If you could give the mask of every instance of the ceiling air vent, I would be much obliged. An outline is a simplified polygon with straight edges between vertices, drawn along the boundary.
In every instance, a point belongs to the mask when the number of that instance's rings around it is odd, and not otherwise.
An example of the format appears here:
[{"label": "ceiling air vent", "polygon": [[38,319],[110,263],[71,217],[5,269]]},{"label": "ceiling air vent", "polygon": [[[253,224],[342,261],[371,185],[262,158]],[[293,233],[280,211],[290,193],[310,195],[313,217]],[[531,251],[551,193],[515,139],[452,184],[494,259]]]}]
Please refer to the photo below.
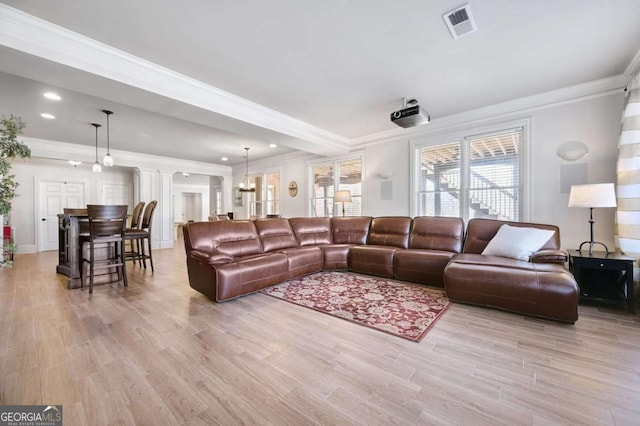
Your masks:
[{"label": "ceiling air vent", "polygon": [[477,30],[476,24],[471,13],[469,4],[466,4],[444,14],[443,17],[454,39],[456,39]]}]

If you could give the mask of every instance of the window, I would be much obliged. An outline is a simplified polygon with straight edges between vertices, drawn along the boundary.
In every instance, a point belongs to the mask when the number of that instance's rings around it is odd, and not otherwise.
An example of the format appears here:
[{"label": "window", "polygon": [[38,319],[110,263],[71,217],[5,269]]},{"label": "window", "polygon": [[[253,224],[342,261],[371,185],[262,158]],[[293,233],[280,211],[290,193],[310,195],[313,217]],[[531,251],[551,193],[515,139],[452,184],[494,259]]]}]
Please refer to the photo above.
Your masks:
[{"label": "window", "polygon": [[350,190],[352,203],[344,203],[345,216],[358,216],[362,215],[362,158],[353,159],[338,161],[316,164],[311,167],[311,181],[313,185],[311,203],[311,216],[317,217],[322,216],[331,217],[335,215],[342,215],[342,202],[335,206],[333,199],[336,190]]},{"label": "window", "polygon": [[520,221],[521,209],[521,173],[523,128],[519,127],[499,132],[465,137],[456,142],[434,146],[422,146],[416,147],[419,169],[415,205],[416,215],[461,217],[466,220],[476,217]]},{"label": "window", "polygon": [[250,215],[256,215],[263,218],[271,214],[280,214],[280,177],[279,172],[271,172],[273,173],[268,173],[250,176],[256,187],[256,191],[250,205]]}]

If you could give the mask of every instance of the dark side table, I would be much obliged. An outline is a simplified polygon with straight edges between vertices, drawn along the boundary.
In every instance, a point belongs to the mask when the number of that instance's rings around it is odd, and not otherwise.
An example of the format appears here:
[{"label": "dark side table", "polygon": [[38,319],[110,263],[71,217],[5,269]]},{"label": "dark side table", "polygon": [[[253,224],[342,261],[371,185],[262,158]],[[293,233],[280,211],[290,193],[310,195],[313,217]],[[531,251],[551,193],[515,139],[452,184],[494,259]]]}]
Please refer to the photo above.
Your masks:
[{"label": "dark side table", "polygon": [[618,253],[593,252],[590,256],[587,251],[568,250],[569,258],[569,269],[573,274],[580,288],[581,299],[625,303],[629,313],[635,314],[635,301],[633,283],[633,267],[634,259]]}]

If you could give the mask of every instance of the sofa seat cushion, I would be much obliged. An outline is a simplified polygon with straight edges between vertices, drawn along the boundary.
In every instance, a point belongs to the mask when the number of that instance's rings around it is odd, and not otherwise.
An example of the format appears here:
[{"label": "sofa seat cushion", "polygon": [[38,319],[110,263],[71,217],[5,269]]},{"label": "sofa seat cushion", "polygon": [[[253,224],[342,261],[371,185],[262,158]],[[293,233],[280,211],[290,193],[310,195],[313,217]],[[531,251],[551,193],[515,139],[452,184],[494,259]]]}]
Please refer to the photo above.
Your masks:
[{"label": "sofa seat cushion", "polygon": [[579,295],[578,287],[572,275],[562,264],[538,264],[493,256],[469,255],[461,254],[451,260],[444,270],[445,291],[449,300],[486,306],[573,323],[579,318],[577,310]]},{"label": "sofa seat cushion", "polygon": [[394,257],[396,252],[401,249],[396,247],[369,245],[365,246],[352,246],[349,258],[349,269],[354,272],[380,276],[390,278],[394,278]]},{"label": "sofa seat cushion", "polygon": [[457,263],[464,264],[484,266],[492,266],[510,269],[534,270],[535,266],[533,263],[504,257],[469,253],[463,253],[455,256],[455,260]]},{"label": "sofa seat cushion", "polygon": [[323,263],[322,270],[349,270],[349,260],[350,250],[355,245],[349,244],[328,244],[318,246],[321,250],[323,254]]},{"label": "sofa seat cushion", "polygon": [[323,262],[322,251],[318,246],[306,246],[305,247],[301,247],[285,249],[280,251],[286,255],[288,259],[288,267],[289,273],[288,278],[290,279],[309,274],[321,271]]},{"label": "sofa seat cushion", "polygon": [[442,287],[444,286],[443,273],[446,266],[449,262],[456,254],[449,251],[407,249],[397,251],[395,255],[395,277],[401,280]]},{"label": "sofa seat cushion", "polygon": [[233,262],[211,266],[215,268],[216,286],[216,301],[223,301],[260,290],[269,286],[285,282],[289,276],[288,270],[289,266],[289,261],[287,255],[283,253],[272,253],[262,255],[240,258]]}]

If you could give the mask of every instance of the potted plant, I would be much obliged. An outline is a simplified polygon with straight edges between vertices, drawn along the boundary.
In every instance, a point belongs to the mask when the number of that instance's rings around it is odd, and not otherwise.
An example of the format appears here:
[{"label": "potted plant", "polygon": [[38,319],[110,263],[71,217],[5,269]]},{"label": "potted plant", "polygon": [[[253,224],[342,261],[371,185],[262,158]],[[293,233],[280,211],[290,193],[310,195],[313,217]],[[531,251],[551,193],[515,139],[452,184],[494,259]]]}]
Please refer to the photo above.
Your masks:
[{"label": "potted plant", "polygon": [[[17,196],[16,191],[18,184],[15,180],[15,175],[10,174],[11,166],[10,160],[17,158],[28,158],[31,154],[29,147],[23,143],[17,140],[18,135],[22,134],[25,124],[20,117],[16,117],[12,115],[8,118],[3,115],[0,121],[0,226],[4,227],[4,215],[8,214],[11,208],[11,200]],[[15,245],[13,241],[5,241],[3,232],[3,251],[0,266],[11,266],[12,262],[12,255],[15,250]]]}]

